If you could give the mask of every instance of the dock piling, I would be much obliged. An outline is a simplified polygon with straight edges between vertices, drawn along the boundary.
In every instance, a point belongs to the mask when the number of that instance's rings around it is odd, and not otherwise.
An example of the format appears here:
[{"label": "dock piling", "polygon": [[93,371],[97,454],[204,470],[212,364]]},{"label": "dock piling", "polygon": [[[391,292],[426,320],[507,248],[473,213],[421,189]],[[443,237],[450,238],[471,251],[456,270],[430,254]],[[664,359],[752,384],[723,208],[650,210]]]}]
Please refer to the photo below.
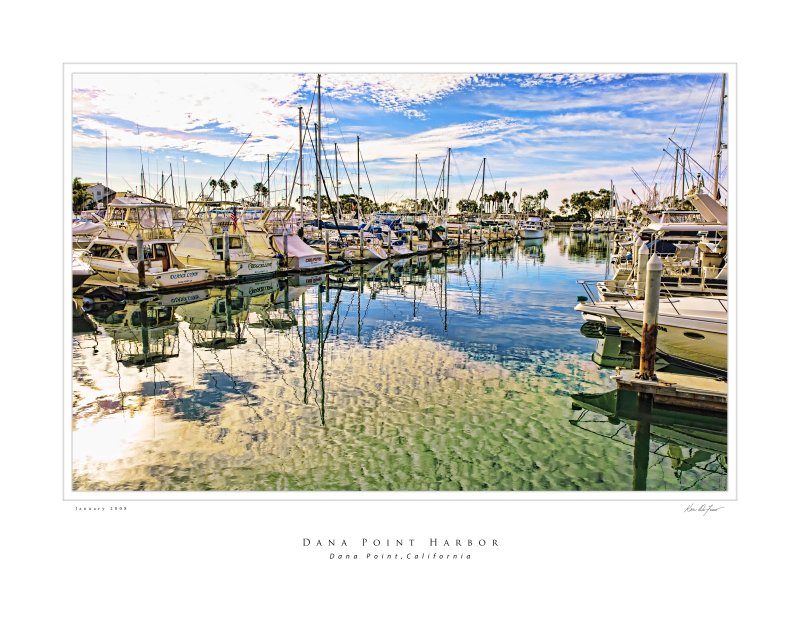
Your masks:
[{"label": "dock piling", "polygon": [[137,253],[137,261],[138,281],[139,287],[145,287],[145,262],[143,240],[141,233],[137,233],[136,241]]},{"label": "dock piling", "polygon": [[647,244],[643,243],[640,247],[637,253],[636,271],[635,290],[636,298],[641,299],[645,297],[645,292],[649,253],[649,249]]},{"label": "dock piling", "polygon": [[655,253],[646,264],[647,270],[642,329],[641,334],[640,364],[638,378],[646,380],[656,380],[655,369],[655,363],[657,351],[658,315],[660,293],[660,284],[663,267],[662,259]]}]

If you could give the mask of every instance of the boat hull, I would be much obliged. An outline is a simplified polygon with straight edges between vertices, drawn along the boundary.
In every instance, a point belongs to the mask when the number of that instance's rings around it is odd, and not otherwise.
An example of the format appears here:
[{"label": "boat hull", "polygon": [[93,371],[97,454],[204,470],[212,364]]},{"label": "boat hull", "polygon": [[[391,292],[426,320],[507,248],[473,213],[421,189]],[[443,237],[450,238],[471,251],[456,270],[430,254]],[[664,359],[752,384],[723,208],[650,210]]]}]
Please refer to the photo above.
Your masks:
[{"label": "boat hull", "polygon": [[[660,310],[658,320],[657,348],[662,354],[677,360],[722,371],[727,371],[727,319],[718,319],[711,317],[697,317],[675,313],[665,314]],[[602,317],[607,325],[616,327],[641,341],[642,319],[641,303],[618,302],[598,304],[580,303],[574,308],[588,316]],[[667,301],[662,300],[662,306],[667,307],[674,304],[678,304],[681,300]],[[728,301],[717,301],[712,298],[711,303]]]},{"label": "boat hull", "polygon": [[[162,289],[174,289],[203,284],[209,281],[209,270],[202,267],[175,269],[159,272],[146,271],[144,276],[145,286]],[[86,280],[85,284],[108,286],[137,286],[139,282],[138,270],[117,266],[102,260],[92,260],[90,263],[95,273]]]}]

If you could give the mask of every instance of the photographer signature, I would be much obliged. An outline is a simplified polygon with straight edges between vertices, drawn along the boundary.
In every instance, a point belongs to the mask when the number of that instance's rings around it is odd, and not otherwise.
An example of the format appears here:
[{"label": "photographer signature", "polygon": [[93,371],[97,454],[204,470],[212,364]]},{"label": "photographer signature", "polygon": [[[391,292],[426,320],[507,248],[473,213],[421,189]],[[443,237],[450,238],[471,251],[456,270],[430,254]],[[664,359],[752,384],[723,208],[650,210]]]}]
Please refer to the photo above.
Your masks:
[{"label": "photographer signature", "polygon": [[716,512],[721,510],[725,507],[721,506],[715,506],[712,504],[703,504],[696,506],[693,504],[689,504],[683,512],[695,512],[702,513],[704,516],[711,512]]}]

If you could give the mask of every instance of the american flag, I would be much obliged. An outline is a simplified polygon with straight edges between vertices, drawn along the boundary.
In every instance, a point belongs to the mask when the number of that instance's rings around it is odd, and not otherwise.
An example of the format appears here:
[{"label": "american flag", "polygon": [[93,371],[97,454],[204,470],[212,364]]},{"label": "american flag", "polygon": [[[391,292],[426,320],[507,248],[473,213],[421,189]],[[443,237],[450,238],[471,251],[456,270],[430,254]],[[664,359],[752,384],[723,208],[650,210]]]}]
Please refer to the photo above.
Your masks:
[{"label": "american flag", "polygon": [[236,214],[236,209],[235,206],[232,212],[231,211],[230,219],[233,227],[235,228],[237,224],[238,220],[237,213]]}]

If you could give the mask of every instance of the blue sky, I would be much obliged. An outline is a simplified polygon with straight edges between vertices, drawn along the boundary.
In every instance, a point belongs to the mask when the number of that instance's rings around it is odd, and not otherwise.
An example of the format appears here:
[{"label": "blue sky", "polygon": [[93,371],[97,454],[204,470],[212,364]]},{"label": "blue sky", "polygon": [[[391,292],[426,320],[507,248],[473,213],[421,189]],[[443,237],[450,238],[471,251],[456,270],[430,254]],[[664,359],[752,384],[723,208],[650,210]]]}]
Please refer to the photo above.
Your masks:
[{"label": "blue sky", "polygon": [[[453,149],[449,192],[453,203],[469,194],[483,157],[487,158],[486,193],[504,189],[529,194],[548,189],[551,209],[575,191],[608,187],[613,180],[621,197],[636,200],[631,189],[641,196],[646,192],[631,170],[670,194],[674,164],[661,149],[675,150],[668,137],[686,147],[699,164],[711,171],[721,76],[714,74],[600,74],[323,73],[323,141],[333,173],[333,142],[338,143],[346,168],[355,184],[355,141],[358,134],[372,189],[362,175],[362,193],[393,203],[414,196],[414,155],[419,155],[429,194],[433,193],[448,146]],[[210,176],[217,179],[242,145],[224,178],[239,180],[238,198],[252,192],[252,185],[262,179],[268,153],[274,170],[271,185],[282,198],[286,172],[291,185],[297,160],[299,105],[309,112],[316,74],[265,73],[81,74],[73,74],[73,175],[88,181],[105,181],[107,134],[109,186],[119,191],[136,187],[143,165],[150,195],[172,164],[177,202],[183,202],[184,185],[193,199]],[[306,161],[306,193],[313,189],[313,158]],[[342,194],[353,191],[341,168]],[[726,185],[727,157],[724,152],[722,184]],[[167,184],[166,198],[171,202],[173,185]],[[420,177],[419,198],[427,197]]]}]

